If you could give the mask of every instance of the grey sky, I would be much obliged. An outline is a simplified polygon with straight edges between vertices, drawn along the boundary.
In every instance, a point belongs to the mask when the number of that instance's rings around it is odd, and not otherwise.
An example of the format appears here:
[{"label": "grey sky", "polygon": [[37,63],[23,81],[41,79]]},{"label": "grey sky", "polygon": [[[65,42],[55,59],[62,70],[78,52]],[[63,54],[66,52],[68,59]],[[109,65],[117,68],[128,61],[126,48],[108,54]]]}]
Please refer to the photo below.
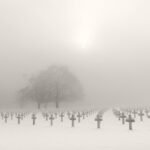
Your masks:
[{"label": "grey sky", "polygon": [[113,104],[120,103],[149,103],[150,94],[150,38],[150,0],[4,0],[0,2],[0,63],[1,73],[0,84],[0,95],[1,99],[10,100],[12,95],[15,95],[16,91],[25,84],[25,80],[33,74],[43,69],[45,69],[50,65],[55,63],[58,64],[68,65],[73,72],[77,75],[83,84],[87,93],[88,100],[97,102]]}]

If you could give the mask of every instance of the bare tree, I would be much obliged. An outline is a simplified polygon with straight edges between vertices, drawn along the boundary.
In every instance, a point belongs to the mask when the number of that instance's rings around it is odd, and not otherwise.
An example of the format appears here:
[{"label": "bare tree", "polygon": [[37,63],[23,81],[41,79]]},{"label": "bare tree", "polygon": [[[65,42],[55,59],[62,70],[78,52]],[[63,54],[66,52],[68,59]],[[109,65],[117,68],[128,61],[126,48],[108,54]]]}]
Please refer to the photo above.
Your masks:
[{"label": "bare tree", "polygon": [[59,106],[60,102],[65,101],[72,101],[80,99],[83,97],[83,90],[80,82],[76,77],[76,76],[69,71],[67,67],[63,66],[50,66],[48,69],[43,71],[38,75],[37,76],[30,79],[30,85],[27,87],[21,90],[20,92],[22,96],[23,100],[29,99],[37,102],[38,106],[39,109],[41,105],[43,103],[54,102],[57,109]]}]

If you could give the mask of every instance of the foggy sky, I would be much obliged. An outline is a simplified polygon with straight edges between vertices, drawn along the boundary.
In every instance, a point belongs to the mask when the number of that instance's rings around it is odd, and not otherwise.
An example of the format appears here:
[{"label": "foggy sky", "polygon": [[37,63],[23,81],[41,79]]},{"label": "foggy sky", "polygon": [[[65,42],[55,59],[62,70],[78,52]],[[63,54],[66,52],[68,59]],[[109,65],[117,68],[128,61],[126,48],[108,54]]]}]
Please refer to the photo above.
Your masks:
[{"label": "foggy sky", "polygon": [[26,84],[26,82],[31,76],[53,64],[58,64],[67,65],[76,75],[81,81],[85,89],[87,101],[103,104],[135,104],[140,103],[149,104],[150,98],[150,16],[150,0],[4,0],[0,2],[0,69],[0,96],[1,100],[10,100],[14,99],[17,91]]}]

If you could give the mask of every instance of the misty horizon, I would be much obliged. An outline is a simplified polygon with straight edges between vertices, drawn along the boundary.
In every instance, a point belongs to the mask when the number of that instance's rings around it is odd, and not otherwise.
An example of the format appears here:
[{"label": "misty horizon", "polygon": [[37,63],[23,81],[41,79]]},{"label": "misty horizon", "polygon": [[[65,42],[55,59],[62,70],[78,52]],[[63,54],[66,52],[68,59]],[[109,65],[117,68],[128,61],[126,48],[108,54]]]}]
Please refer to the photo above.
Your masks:
[{"label": "misty horizon", "polygon": [[147,0],[132,0],[120,1],[116,0],[112,1],[86,0],[62,0],[41,1],[27,0],[9,0],[0,2],[0,42],[0,66],[1,70],[0,87],[0,101],[11,102],[16,100],[16,96],[18,91],[27,84],[29,78],[52,65],[62,65],[66,66],[76,75],[83,85],[85,92],[85,103],[90,103],[104,105],[145,105],[149,104],[150,96],[150,45],[149,41],[150,37],[150,20],[149,16],[150,12],[149,8],[150,2]]}]

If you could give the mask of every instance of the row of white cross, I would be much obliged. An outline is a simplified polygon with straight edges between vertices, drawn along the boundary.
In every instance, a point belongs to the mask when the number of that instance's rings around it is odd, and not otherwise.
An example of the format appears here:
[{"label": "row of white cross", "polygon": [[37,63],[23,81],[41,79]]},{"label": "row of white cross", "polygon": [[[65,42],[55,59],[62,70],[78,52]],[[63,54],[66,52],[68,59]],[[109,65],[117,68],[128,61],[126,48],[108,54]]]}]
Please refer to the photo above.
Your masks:
[{"label": "row of white cross", "polygon": [[[97,122],[97,127],[99,130],[102,120],[103,122],[103,115],[105,111],[106,110],[99,110],[101,111],[93,110],[88,110],[90,111],[76,112],[55,112],[47,113],[43,112],[41,113],[43,117],[46,121],[50,120],[50,125],[53,126],[53,122],[57,117],[58,116],[60,117],[60,121],[63,122],[65,116],[68,116],[68,118],[71,122],[71,127],[75,127],[75,121],[77,120],[79,124],[81,120],[81,118],[84,119],[87,117],[96,113],[96,116],[94,120],[95,121]],[[126,121],[129,125],[129,130],[132,130],[133,128],[132,124],[136,121],[135,120],[136,115],[138,115],[139,116],[141,121],[143,121],[143,117],[144,115],[148,117],[150,119],[149,110],[145,110],[145,114],[144,114],[144,110],[138,110],[118,109],[113,109],[113,114],[119,119],[117,120],[122,120],[122,124],[124,125]],[[17,118],[17,123],[20,124],[21,122],[26,116],[31,114],[32,124],[35,125],[36,123],[37,116],[36,113],[32,113],[32,114],[28,112],[20,113],[6,112],[8,113],[1,112],[1,117],[4,122],[7,123],[9,117],[12,121],[14,117]]]},{"label": "row of white cross", "polygon": [[133,130],[133,124],[135,121],[136,116],[138,115],[140,117],[140,121],[143,121],[143,116],[145,116],[150,119],[149,111],[148,109],[142,110],[143,109],[138,110],[134,109],[133,110],[129,109],[123,109],[119,110],[115,109],[113,111],[114,115],[118,118],[119,121],[122,120],[122,123],[124,126],[125,122],[128,122],[129,126],[129,130]]},{"label": "row of white cross", "polygon": [[[50,120],[50,125],[53,126],[53,121],[58,117],[56,116],[60,116],[60,121],[63,122],[65,116],[68,116],[68,118],[71,122],[71,126],[74,127],[75,127],[75,121],[77,120],[79,124],[81,121],[81,119],[84,119],[89,116],[97,112],[93,110],[89,110],[91,111],[81,112],[65,112],[55,113],[57,112],[53,113],[42,113],[43,118],[47,121]],[[12,120],[15,118],[17,119],[17,123],[20,124],[23,119],[28,115],[30,115],[30,113],[12,113],[14,112],[8,113],[10,112],[5,113],[1,112],[1,115],[2,121],[3,119],[5,123],[7,123],[9,118]],[[98,123],[98,128],[100,128],[100,123],[102,120],[102,116],[103,112],[101,111],[100,110],[95,119],[95,121],[99,122]],[[33,126],[34,124],[35,126],[36,122],[37,117],[36,113],[32,113],[31,116]]]}]

